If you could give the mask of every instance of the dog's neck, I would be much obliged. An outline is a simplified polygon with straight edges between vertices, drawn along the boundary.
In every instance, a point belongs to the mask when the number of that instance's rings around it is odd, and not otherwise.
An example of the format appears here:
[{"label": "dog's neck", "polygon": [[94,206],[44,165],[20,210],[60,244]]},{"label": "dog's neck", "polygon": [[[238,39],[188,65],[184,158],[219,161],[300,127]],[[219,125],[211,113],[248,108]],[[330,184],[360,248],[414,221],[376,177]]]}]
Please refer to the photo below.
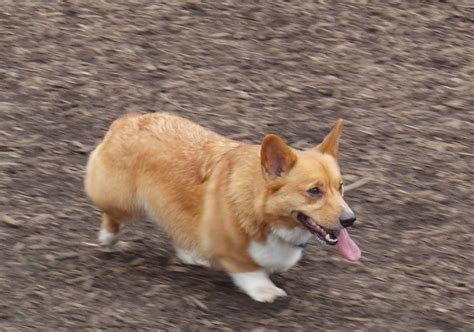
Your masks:
[{"label": "dog's neck", "polygon": [[231,198],[232,204],[228,207],[234,215],[239,221],[241,227],[253,240],[264,241],[271,230],[264,219],[263,208],[266,195],[265,181],[262,174],[260,159],[260,150],[259,146],[243,144],[229,152],[220,163],[220,172],[231,172],[230,177],[237,179],[229,183],[227,190],[227,195]]}]

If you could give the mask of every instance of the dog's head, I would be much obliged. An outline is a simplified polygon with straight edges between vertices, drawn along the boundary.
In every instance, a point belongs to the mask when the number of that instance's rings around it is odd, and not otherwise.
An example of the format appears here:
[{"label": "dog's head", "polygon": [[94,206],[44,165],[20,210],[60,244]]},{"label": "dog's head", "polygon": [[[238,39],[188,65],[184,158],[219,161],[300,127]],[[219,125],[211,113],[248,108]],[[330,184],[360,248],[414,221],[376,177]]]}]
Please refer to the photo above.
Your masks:
[{"label": "dog's head", "polygon": [[275,228],[287,228],[304,227],[323,242],[332,245],[337,245],[342,256],[350,260],[359,260],[361,251],[348,235],[346,228],[352,225],[356,219],[355,215],[343,198],[343,182],[337,160],[338,154],[339,139],[343,125],[343,121],[339,119],[332,130],[317,147],[306,151],[298,151],[290,148],[278,136],[268,135],[264,138],[261,148],[261,163],[267,189],[267,194],[264,211],[266,218]]}]

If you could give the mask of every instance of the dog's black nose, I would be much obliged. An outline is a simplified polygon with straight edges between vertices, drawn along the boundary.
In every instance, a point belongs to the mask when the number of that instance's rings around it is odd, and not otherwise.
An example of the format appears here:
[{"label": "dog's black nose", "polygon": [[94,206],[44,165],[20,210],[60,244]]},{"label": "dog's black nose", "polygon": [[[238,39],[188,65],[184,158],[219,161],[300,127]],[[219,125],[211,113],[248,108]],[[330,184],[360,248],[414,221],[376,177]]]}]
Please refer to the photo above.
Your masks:
[{"label": "dog's black nose", "polygon": [[348,227],[352,225],[356,220],[356,217],[352,210],[348,209],[349,210],[345,210],[340,217],[340,222],[343,227]]}]

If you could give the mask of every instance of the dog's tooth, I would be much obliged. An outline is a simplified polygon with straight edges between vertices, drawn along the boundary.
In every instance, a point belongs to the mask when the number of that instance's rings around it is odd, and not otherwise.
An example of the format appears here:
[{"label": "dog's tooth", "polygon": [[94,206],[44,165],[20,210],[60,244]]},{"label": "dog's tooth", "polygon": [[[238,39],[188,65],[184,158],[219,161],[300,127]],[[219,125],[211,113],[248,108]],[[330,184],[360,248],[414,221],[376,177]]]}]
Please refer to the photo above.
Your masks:
[{"label": "dog's tooth", "polygon": [[325,235],[325,239],[330,243],[335,243],[337,242],[337,238],[332,238],[331,234],[329,233]]}]

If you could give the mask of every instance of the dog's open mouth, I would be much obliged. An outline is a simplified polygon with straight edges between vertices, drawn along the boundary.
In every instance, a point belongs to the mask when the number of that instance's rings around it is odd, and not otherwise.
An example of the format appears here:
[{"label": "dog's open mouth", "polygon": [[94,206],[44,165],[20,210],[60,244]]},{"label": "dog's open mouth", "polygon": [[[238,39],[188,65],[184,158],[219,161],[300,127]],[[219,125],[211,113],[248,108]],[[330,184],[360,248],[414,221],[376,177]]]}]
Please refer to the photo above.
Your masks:
[{"label": "dog's open mouth", "polygon": [[331,245],[337,245],[337,248],[342,257],[350,261],[356,261],[360,259],[361,255],[361,250],[357,245],[351,238],[346,228],[336,231],[330,231],[325,229],[317,224],[313,219],[306,215],[298,211],[297,219],[321,242]]},{"label": "dog's open mouth", "polygon": [[314,235],[321,241],[327,244],[332,245],[336,245],[338,241],[336,232],[326,230],[315,222],[308,216],[298,211],[297,219]]}]

